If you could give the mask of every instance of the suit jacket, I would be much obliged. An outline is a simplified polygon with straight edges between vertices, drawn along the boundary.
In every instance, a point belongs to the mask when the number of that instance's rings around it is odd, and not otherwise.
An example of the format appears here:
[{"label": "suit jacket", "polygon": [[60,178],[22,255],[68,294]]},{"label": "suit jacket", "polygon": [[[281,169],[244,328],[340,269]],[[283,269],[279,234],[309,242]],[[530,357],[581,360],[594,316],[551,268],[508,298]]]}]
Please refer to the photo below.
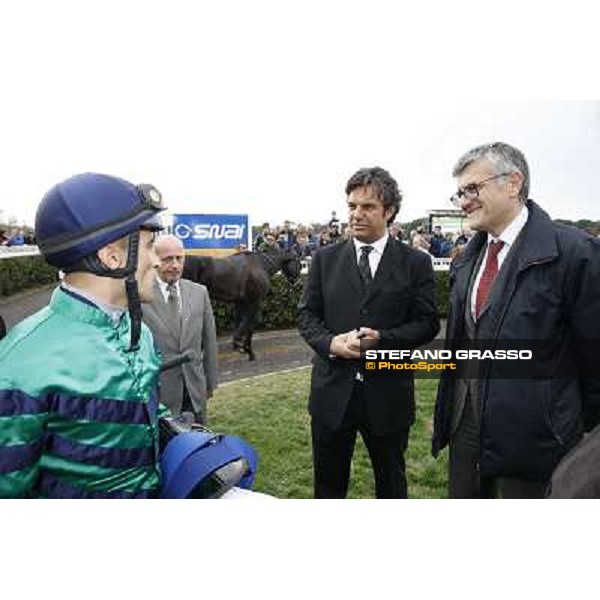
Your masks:
[{"label": "suit jacket", "polygon": [[171,369],[161,374],[161,400],[175,415],[181,412],[184,384],[188,390],[195,414],[200,414],[206,420],[206,400],[207,390],[213,391],[217,386],[218,373],[217,362],[218,351],[215,322],[209,297],[206,287],[181,278],[180,282],[181,304],[181,335],[176,336],[168,314],[167,306],[157,281],[154,285],[154,298],[152,302],[143,306],[144,320],[151,330],[157,345],[165,360],[188,350],[193,350],[197,356],[189,363]]},{"label": "suit jacket", "polygon": [[[299,308],[299,329],[302,336],[315,351],[309,405],[310,415],[330,428],[337,429],[340,425],[347,407],[362,362],[329,357],[330,342],[335,335],[363,326],[379,330],[384,343],[401,342],[405,348],[414,348],[432,340],[440,329],[436,310],[434,276],[430,257],[390,237],[387,243],[370,289],[366,292],[359,273],[354,242],[350,240],[322,248],[313,256],[307,284]],[[412,424],[414,417],[414,384],[412,373],[403,376],[381,377],[366,377],[363,384],[367,410],[366,419],[373,433],[379,435],[395,432]]]}]

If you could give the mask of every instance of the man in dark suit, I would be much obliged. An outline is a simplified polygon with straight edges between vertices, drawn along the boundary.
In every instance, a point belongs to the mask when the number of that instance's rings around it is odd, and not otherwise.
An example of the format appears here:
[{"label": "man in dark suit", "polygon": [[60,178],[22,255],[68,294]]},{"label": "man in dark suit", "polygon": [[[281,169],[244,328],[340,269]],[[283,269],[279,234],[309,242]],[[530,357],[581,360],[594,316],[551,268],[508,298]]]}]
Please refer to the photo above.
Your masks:
[{"label": "man in dark suit", "polygon": [[315,351],[309,405],[311,419],[315,498],[344,498],[347,492],[351,462],[357,431],[361,434],[370,455],[375,476],[377,498],[407,498],[404,456],[410,427],[414,420],[414,383],[412,377],[377,378],[364,376],[360,359],[361,344],[375,347],[381,342],[401,342],[405,348],[413,348],[434,339],[439,327],[434,296],[434,279],[430,257],[389,237],[387,227],[394,219],[400,207],[401,195],[396,182],[386,170],[376,167],[358,170],[345,185],[352,238],[344,242],[322,248],[313,257],[306,288],[299,306],[299,332]]},{"label": "man in dark suit", "polygon": [[154,300],[144,306],[144,320],[152,331],[155,340],[165,360],[188,350],[193,350],[194,356],[192,361],[161,373],[160,400],[175,414],[185,411],[194,413],[196,422],[207,424],[207,401],[212,395],[218,380],[217,357],[218,351],[215,322],[207,289],[202,285],[181,278],[185,259],[184,250],[180,240],[171,234],[157,237],[155,248],[160,263],[154,288]]},{"label": "man in dark suit", "polygon": [[453,261],[450,274],[451,292],[446,348],[532,348],[534,360],[521,374],[505,359],[464,365],[454,378],[442,372],[436,408],[433,454],[450,445],[449,490],[450,498],[542,498],[557,462],[579,441],[583,431],[593,428],[600,420],[600,378],[596,377],[600,322],[600,242],[580,230],[554,223],[538,205],[529,199],[529,169],[523,153],[508,144],[498,143],[474,148],[460,158],[453,171],[459,190],[452,200],[466,213],[468,226],[477,232],[459,258]]}]

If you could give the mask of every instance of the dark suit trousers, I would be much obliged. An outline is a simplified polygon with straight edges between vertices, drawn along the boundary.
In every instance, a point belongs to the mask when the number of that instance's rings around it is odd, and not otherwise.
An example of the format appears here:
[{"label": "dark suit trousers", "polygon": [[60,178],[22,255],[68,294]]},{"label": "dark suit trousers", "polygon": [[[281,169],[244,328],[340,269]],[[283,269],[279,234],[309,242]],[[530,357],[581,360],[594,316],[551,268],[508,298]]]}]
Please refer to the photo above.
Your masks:
[{"label": "dark suit trousers", "polygon": [[362,383],[356,382],[340,428],[333,431],[313,417],[311,423],[314,473],[314,498],[346,498],[349,481],[352,457],[358,431],[361,435],[369,453],[374,472],[377,498],[407,498],[407,492],[404,455],[408,442],[409,427],[385,436],[376,436],[370,431],[365,419],[365,402]]},{"label": "dark suit trousers", "polygon": [[449,464],[449,498],[455,499],[499,498],[526,499],[544,498],[547,482],[530,481],[512,478],[501,478],[489,479],[481,478],[479,472],[480,450],[480,426],[478,410],[468,394],[459,425],[450,443]]}]

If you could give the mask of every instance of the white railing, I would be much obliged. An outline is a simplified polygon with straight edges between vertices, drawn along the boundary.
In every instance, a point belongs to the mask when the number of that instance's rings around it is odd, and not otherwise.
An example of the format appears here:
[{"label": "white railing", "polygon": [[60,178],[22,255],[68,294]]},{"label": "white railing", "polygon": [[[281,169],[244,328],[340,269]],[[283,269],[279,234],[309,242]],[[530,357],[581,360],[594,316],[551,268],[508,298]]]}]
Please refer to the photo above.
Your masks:
[{"label": "white railing", "polygon": [[11,258],[18,256],[32,256],[39,255],[39,250],[37,246],[33,245],[24,245],[20,246],[0,246],[0,259]]},{"label": "white railing", "polygon": [[307,274],[309,270],[311,262],[311,257],[306,257],[302,259],[301,260],[301,274]]},{"label": "white railing", "polygon": [[432,257],[432,263],[434,271],[449,271],[450,265],[452,259],[448,258],[440,258]]}]

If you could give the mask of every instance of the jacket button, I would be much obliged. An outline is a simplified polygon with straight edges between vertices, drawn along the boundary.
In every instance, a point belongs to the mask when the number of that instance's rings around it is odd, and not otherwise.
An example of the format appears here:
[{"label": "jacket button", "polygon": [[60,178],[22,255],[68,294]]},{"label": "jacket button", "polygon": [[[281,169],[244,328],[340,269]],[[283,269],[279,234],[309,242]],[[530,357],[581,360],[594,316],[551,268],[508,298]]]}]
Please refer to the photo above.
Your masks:
[{"label": "jacket button", "polygon": [[360,314],[362,315],[366,315],[368,314],[368,310],[363,308],[363,309],[360,310]]}]

